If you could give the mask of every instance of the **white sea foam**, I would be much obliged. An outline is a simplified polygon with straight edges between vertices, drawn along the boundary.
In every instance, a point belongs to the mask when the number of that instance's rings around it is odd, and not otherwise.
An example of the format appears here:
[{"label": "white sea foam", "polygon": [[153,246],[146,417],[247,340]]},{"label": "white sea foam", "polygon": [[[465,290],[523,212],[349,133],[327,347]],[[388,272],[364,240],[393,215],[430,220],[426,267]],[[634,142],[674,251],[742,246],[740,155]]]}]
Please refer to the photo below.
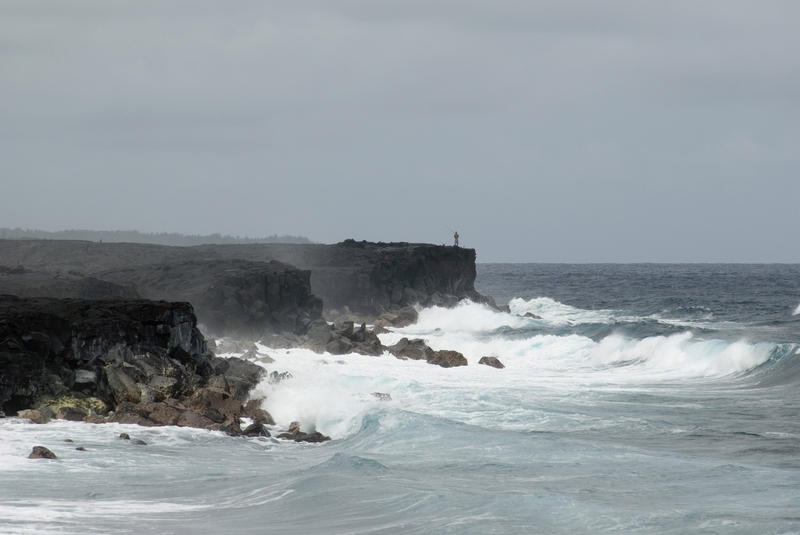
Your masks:
[{"label": "white sea foam", "polygon": [[611,323],[614,319],[614,313],[609,310],[586,310],[570,306],[559,302],[548,297],[538,297],[530,300],[515,298],[509,302],[509,308],[512,314],[520,316],[530,313],[540,316],[544,320],[553,324],[568,325],[575,325],[585,323]]},{"label": "white sea foam", "polygon": [[412,331],[417,332],[429,332],[440,331],[452,333],[459,333],[469,331],[473,332],[477,330],[490,331],[503,327],[521,328],[527,325],[528,320],[492,309],[486,305],[480,304],[467,300],[463,300],[456,306],[452,308],[435,307],[425,308],[419,311],[419,315],[415,324],[406,329],[406,332]]},{"label": "white sea foam", "polygon": [[[507,395],[542,396],[549,392],[580,392],[588,385],[598,388],[630,387],[666,381],[705,380],[740,374],[765,362],[774,346],[768,343],[754,344],[743,341],[702,340],[689,332],[637,339],[615,334],[598,341],[576,334],[564,335],[540,334],[529,336],[510,336],[498,328],[527,326],[530,320],[475,304],[464,303],[452,309],[434,307],[421,310],[418,323],[380,335],[383,344],[392,344],[402,337],[421,337],[435,350],[452,349],[465,354],[470,366],[446,369],[419,361],[397,359],[387,353],[382,356],[316,354],[306,349],[269,350],[275,362],[267,365],[270,370],[289,371],[294,377],[276,384],[263,381],[255,395],[266,396],[265,407],[283,428],[295,420],[302,422],[308,430],[316,429],[335,438],[344,438],[356,434],[368,412],[391,406],[482,426],[512,428],[537,416],[518,412],[526,410],[508,403]],[[497,355],[506,367],[502,371],[477,364],[485,355]],[[393,401],[382,402],[371,396],[373,392],[390,393]]]},{"label": "white sea foam", "polygon": [[603,339],[592,352],[592,357],[596,362],[609,365],[630,364],[640,364],[644,370],[654,376],[664,375],[670,378],[719,377],[747,371],[763,363],[769,358],[773,344],[750,344],[743,340],[732,342],[717,340],[701,340],[694,338],[690,331],[669,336],[658,336],[637,340],[613,334]]},{"label": "white sea foam", "polygon": [[794,310],[793,315],[800,315],[800,304],[798,304],[797,308]]},{"label": "white sea foam", "polygon": [[[380,336],[384,343],[392,344],[402,337],[421,337],[434,349],[453,349],[462,352],[473,365],[484,355],[495,355],[512,367],[533,368],[536,373],[552,373],[567,379],[576,372],[589,370],[593,373],[613,372],[614,380],[643,380],[643,373],[653,372],[655,379],[668,372],[677,378],[724,376],[748,370],[762,363],[768,358],[772,345],[699,339],[688,332],[673,335],[635,339],[613,334],[597,343],[589,338],[575,334],[565,336],[543,335],[522,338],[497,334],[496,330],[503,326],[514,328],[527,325],[531,320],[517,316],[527,311],[534,311],[546,321],[554,323],[611,321],[611,311],[587,311],[564,305],[546,297],[529,300],[515,299],[510,303],[511,314],[494,311],[485,306],[466,302],[453,309],[435,307],[421,310],[418,323]],[[620,363],[636,363],[642,365],[634,370],[617,370]]]}]

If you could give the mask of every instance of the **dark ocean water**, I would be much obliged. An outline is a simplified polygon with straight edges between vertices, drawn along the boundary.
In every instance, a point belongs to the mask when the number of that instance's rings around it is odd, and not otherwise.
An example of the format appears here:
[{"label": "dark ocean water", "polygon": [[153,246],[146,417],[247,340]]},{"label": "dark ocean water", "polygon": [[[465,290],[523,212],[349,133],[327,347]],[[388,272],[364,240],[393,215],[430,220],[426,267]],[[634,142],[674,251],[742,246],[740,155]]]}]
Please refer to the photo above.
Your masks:
[{"label": "dark ocean water", "polygon": [[[434,349],[455,349],[466,355],[470,366],[449,369],[390,357],[318,355],[305,350],[278,350],[259,346],[259,361],[270,370],[292,372],[293,379],[257,387],[281,428],[296,419],[335,438],[323,445],[301,445],[268,439],[237,439],[198,430],[59,422],[38,427],[15,419],[0,420],[0,533],[418,533],[671,533],[800,534],[800,265],[478,265],[478,289],[509,305],[509,314],[466,302],[453,309],[424,308],[416,324],[380,336],[387,345],[404,336],[424,338]],[[33,444],[44,444],[58,453],[59,461],[25,460]],[[500,370],[477,364],[482,355],[495,355],[507,366]],[[115,438],[122,430],[149,443],[139,448]],[[379,401],[372,392],[390,393],[391,401]]]},{"label": "dark ocean water", "polygon": [[[514,298],[528,299],[546,296],[565,304],[587,310],[610,309],[621,315],[635,316],[641,328],[649,327],[643,318],[654,317],[698,322],[696,329],[708,328],[724,336],[741,334],[762,339],[800,342],[800,314],[792,315],[800,306],[800,265],[796,264],[479,264],[478,268],[477,289],[504,304]],[[663,323],[660,328],[669,329]]]}]

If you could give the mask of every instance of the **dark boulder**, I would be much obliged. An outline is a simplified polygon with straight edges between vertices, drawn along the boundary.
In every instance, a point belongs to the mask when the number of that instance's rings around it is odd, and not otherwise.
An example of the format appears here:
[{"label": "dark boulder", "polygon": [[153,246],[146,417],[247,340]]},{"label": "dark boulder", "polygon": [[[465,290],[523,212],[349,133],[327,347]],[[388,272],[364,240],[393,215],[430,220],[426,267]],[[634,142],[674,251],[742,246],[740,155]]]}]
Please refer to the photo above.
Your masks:
[{"label": "dark boulder", "polygon": [[72,421],[83,421],[86,416],[88,416],[88,412],[84,409],[78,407],[68,406],[62,406],[64,407],[59,407],[55,414],[57,419]]},{"label": "dark boulder", "polygon": [[465,366],[469,364],[467,360],[460,352],[449,350],[442,350],[434,352],[434,357],[428,359],[428,363],[447,368],[452,367]]},{"label": "dark boulder", "polygon": [[255,423],[259,423],[267,425],[274,425],[275,423],[270,413],[262,408],[262,400],[258,399],[249,400],[244,406],[243,414],[252,419]]},{"label": "dark boulder", "polygon": [[459,352],[447,350],[435,351],[431,348],[421,339],[411,339],[403,338],[394,345],[386,348],[391,354],[400,359],[426,360],[428,363],[445,367],[466,366],[468,363],[465,357]]},{"label": "dark boulder", "polygon": [[387,347],[387,350],[396,357],[401,359],[428,360],[434,357],[434,351],[421,339],[413,339],[403,338],[392,346]]},{"label": "dark boulder", "polygon": [[318,352],[324,351],[326,346],[332,339],[334,335],[333,334],[332,327],[323,319],[317,319],[311,323],[305,336],[305,346]]},{"label": "dark boulder", "polygon": [[251,362],[234,357],[227,359],[217,359],[215,368],[214,369],[217,374],[223,375],[234,398],[242,402],[246,399],[249,392],[261,379],[265,372],[263,368]]},{"label": "dark boulder", "polygon": [[18,417],[30,420],[32,423],[41,424],[46,424],[51,420],[40,411],[38,410],[29,409],[18,411],[17,415]]},{"label": "dark boulder", "polygon": [[28,457],[30,459],[56,459],[57,457],[52,451],[47,448],[43,446],[34,446],[31,452]]},{"label": "dark boulder", "polygon": [[174,400],[159,402],[148,404],[147,419],[158,425],[177,425],[182,414],[186,409],[179,404]]},{"label": "dark boulder", "polygon": [[316,431],[309,433],[301,432],[299,422],[292,422],[288,430],[276,436],[279,438],[291,440],[297,442],[306,442],[317,443],[331,440],[330,437],[324,435]]},{"label": "dark boulder", "polygon": [[505,367],[502,363],[497,357],[491,356],[485,356],[480,359],[478,363],[496,368],[501,369]]},{"label": "dark boulder", "polygon": [[271,436],[269,432],[262,423],[253,423],[247,427],[242,431],[242,435],[250,437],[269,437]]},{"label": "dark boulder", "polygon": [[185,410],[178,419],[176,425],[183,427],[192,427],[206,429],[213,429],[218,428],[217,423],[205,416],[190,410]]},{"label": "dark boulder", "polygon": [[353,348],[354,346],[351,340],[341,335],[338,335],[325,345],[325,349],[329,354],[338,355],[347,354],[353,352]]},{"label": "dark boulder", "polygon": [[[381,355],[385,349],[376,334],[372,331],[367,329],[366,324],[362,323],[357,329],[352,321],[346,321],[329,331],[329,340],[325,345],[324,350],[331,354],[338,355],[352,353],[357,353],[366,355],[377,356]],[[306,343],[306,347],[317,350],[319,341],[324,338],[318,336],[315,342]],[[325,334],[320,328],[320,333]]]},{"label": "dark boulder", "polygon": [[240,401],[226,392],[221,390],[210,388],[203,388],[196,393],[187,403],[187,407],[202,415],[216,423],[220,423],[232,427],[238,427],[240,418],[242,414],[242,405]]}]

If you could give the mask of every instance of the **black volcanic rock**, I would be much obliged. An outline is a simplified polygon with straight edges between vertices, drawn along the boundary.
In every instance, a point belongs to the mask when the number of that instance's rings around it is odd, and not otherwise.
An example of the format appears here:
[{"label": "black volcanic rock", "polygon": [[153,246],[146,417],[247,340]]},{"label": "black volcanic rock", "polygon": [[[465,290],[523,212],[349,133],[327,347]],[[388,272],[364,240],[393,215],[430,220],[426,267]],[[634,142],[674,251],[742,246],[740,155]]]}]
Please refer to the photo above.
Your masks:
[{"label": "black volcanic rock", "polygon": [[338,355],[350,353],[356,353],[374,356],[379,356],[384,352],[385,348],[381,343],[375,332],[367,329],[363,322],[357,329],[351,320],[334,327],[329,326],[326,322],[320,320],[313,323],[309,329],[304,341],[305,346],[315,351],[320,352],[326,351],[331,354]]},{"label": "black volcanic rock", "polygon": [[0,294],[10,294],[22,297],[44,297],[67,298],[96,299],[133,299],[141,297],[132,285],[116,284],[108,281],[74,272],[67,273],[26,270],[20,266],[14,269],[0,266]]},{"label": "black volcanic rock", "polygon": [[403,338],[392,346],[388,346],[387,350],[396,357],[402,359],[428,360],[434,357],[434,351],[421,339],[413,339]]},{"label": "black volcanic rock", "polygon": [[299,422],[292,422],[288,430],[277,435],[277,438],[292,440],[296,442],[306,442],[317,443],[331,440],[329,436],[324,435],[317,431],[313,431],[310,433],[301,432]]},{"label": "black volcanic rock", "polygon": [[[238,418],[247,394],[265,372],[259,366],[239,359],[220,359],[207,352],[204,338],[196,328],[196,320],[190,304],[136,300],[106,301],[37,298],[25,299],[12,296],[0,296],[0,410],[30,417],[49,412],[55,417],[96,422],[109,421],[147,425],[182,424],[238,432]],[[206,386],[216,377],[215,388]],[[104,416],[110,407],[114,414]],[[24,411],[32,407],[39,411]]]},{"label": "black volcanic rock", "polygon": [[478,363],[500,369],[502,369],[505,367],[502,363],[497,357],[491,356],[482,356]]},{"label": "black volcanic rock", "polygon": [[304,333],[311,322],[321,316],[322,302],[310,292],[310,272],[275,261],[253,261],[229,258],[200,249],[139,244],[101,244],[86,242],[31,240],[0,240],[0,258],[16,267],[4,267],[0,272],[0,294],[4,293],[27,297],[97,298],[132,298],[141,296],[148,299],[191,302],[201,322],[209,331],[223,335],[259,336],[267,332]]},{"label": "black volcanic rock", "polygon": [[476,273],[474,249],[401,242],[393,243],[377,243],[362,241],[346,240],[334,245],[310,244],[271,244],[200,246],[195,249],[231,258],[240,258],[263,261],[273,259],[311,271],[311,291],[323,300],[326,310],[347,307],[356,313],[377,314],[415,304],[437,304],[432,301],[437,294],[439,302],[451,304],[465,298],[483,302],[492,302],[474,290]]},{"label": "black volcanic rock", "polygon": [[[6,265],[21,266],[25,269],[53,272],[78,272],[120,284],[133,283],[143,297],[190,301],[197,306],[202,323],[207,321],[206,312],[222,311],[226,296],[236,295],[241,289],[237,276],[232,276],[230,293],[208,303],[200,302],[204,292],[216,282],[223,280],[225,269],[247,271],[247,264],[219,264],[220,273],[215,271],[214,262],[233,259],[259,263],[277,261],[291,265],[310,273],[310,292],[322,299],[326,310],[349,308],[353,313],[374,315],[416,304],[439,304],[448,306],[464,298],[491,303],[491,299],[480,295],[474,290],[476,253],[474,249],[409,243],[374,243],[349,240],[333,245],[313,244],[277,244],[209,245],[193,247],[175,247],[155,245],[43,240],[0,240],[0,257]],[[303,296],[293,290],[288,293],[290,309],[295,301],[302,310]],[[266,300],[269,310],[285,310],[271,298]],[[254,317],[261,315],[257,300],[246,299],[254,305]],[[165,273],[173,266],[177,266],[179,276]],[[292,319],[288,328],[296,330],[299,321]],[[274,297],[282,282],[266,294]],[[300,277],[287,276],[282,281],[295,282]],[[281,298],[287,295],[282,289],[276,294]],[[319,306],[309,301],[309,309]],[[287,328],[278,322],[277,327]]]},{"label": "black volcanic rock", "polygon": [[428,359],[428,363],[437,365],[448,368],[468,365],[468,362],[464,356],[459,352],[451,350],[442,350],[438,351],[435,351],[433,357]]},{"label": "black volcanic rock", "polygon": [[34,446],[31,452],[28,457],[30,459],[56,459],[57,457],[52,451],[47,448],[43,446]]},{"label": "black volcanic rock", "polygon": [[450,367],[465,366],[469,364],[467,360],[460,352],[449,350],[445,350],[435,351],[431,348],[421,339],[413,339],[403,338],[394,345],[386,348],[391,354],[400,359],[426,360],[430,364],[438,365],[442,367]]},{"label": "black volcanic rock", "polygon": [[266,331],[304,333],[311,322],[321,317],[322,303],[310,290],[310,273],[276,261],[256,262],[235,259],[225,260],[196,260],[135,266],[115,271],[106,271],[99,274],[103,279],[122,284],[134,284],[145,298],[185,301],[192,303],[201,322],[212,332],[229,335],[258,336]]}]

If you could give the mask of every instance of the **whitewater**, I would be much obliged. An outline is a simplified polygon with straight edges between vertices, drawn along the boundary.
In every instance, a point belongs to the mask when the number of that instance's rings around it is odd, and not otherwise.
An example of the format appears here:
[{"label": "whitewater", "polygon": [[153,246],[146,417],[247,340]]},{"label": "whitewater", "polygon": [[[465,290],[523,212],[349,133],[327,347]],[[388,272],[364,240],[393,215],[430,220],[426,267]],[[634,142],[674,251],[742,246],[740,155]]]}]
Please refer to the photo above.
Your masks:
[{"label": "whitewater", "polygon": [[[216,432],[174,427],[149,428],[117,424],[94,425],[61,421],[39,426],[14,418],[0,419],[0,533],[75,533],[800,533],[800,317],[795,308],[800,298],[800,265],[601,265],[493,264],[479,265],[477,288],[508,307],[505,311],[466,301],[453,308],[420,308],[417,323],[379,335],[386,346],[404,338],[423,338],[432,348],[458,350],[468,359],[469,366],[445,369],[422,362],[383,356],[317,354],[303,349],[276,349],[259,344],[254,362],[292,377],[279,381],[265,379],[254,392],[282,429],[295,419],[334,438],[325,444],[299,444],[267,438],[232,438]],[[34,444],[46,445],[60,456],[55,462],[25,459]],[[477,364],[482,356],[497,356],[506,368],[499,369]],[[147,442],[143,446],[116,439],[122,431]]]}]

